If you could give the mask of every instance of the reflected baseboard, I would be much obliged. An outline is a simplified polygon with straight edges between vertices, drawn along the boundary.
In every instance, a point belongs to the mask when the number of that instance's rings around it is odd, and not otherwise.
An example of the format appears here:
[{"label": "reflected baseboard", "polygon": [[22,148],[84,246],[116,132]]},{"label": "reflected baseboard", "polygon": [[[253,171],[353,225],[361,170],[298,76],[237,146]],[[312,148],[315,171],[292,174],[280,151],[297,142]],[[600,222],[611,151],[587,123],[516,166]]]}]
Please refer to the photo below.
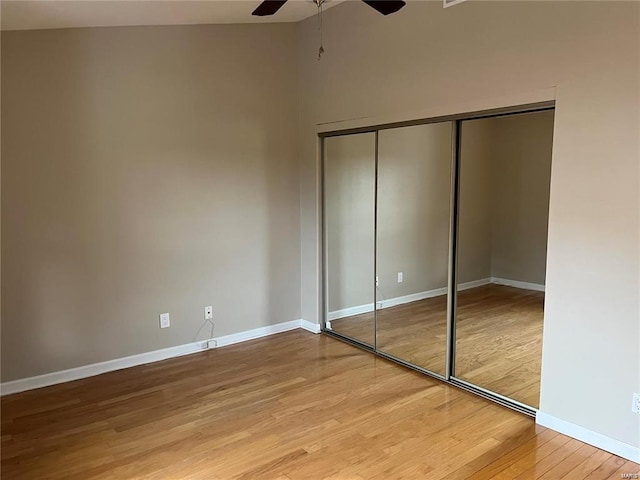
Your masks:
[{"label": "reflected baseboard", "polygon": [[508,286],[521,289],[545,292],[545,285],[508,279],[496,277],[491,277],[491,283],[499,285]]},{"label": "reflected baseboard", "polygon": [[[445,286],[439,288],[398,297],[381,300],[377,302],[378,309],[382,309],[435,297],[447,294],[448,288]],[[373,311],[374,303],[367,304],[356,306],[329,312],[327,316],[328,321],[344,318],[371,312]],[[490,277],[463,283],[458,286],[458,290],[464,290],[474,288],[485,285],[490,284],[492,279]]]},{"label": "reflected baseboard", "polygon": [[373,311],[373,303],[361,305],[338,310],[330,312],[328,312],[327,319],[328,323],[332,320],[359,315]]},{"label": "reflected baseboard", "polygon": [[446,295],[448,291],[448,287],[439,288],[427,291],[383,300],[378,301],[377,304],[378,309],[389,308],[395,306],[425,299],[430,298]]},{"label": "reflected baseboard", "polygon": [[[458,291],[462,291],[490,284],[500,285],[529,290],[540,291],[545,292],[544,285],[496,277],[489,277],[462,283],[458,285]],[[402,296],[381,300],[377,302],[377,309],[383,309],[447,294],[448,289],[446,286],[430,290]],[[374,307],[374,303],[365,304],[346,308],[328,312],[327,321],[330,321],[372,312]]]}]

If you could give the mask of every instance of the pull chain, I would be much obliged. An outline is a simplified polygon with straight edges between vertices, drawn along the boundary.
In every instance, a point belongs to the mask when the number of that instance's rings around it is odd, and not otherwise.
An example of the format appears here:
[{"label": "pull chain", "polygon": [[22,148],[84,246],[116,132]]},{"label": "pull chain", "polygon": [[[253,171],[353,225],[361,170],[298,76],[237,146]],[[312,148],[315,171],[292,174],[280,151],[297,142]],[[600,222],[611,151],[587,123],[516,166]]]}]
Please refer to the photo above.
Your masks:
[{"label": "pull chain", "polygon": [[318,52],[318,61],[320,61],[323,53],[324,53],[323,42],[323,33],[322,22],[323,6],[324,0],[316,0],[318,8],[318,26],[320,41],[320,46]]}]

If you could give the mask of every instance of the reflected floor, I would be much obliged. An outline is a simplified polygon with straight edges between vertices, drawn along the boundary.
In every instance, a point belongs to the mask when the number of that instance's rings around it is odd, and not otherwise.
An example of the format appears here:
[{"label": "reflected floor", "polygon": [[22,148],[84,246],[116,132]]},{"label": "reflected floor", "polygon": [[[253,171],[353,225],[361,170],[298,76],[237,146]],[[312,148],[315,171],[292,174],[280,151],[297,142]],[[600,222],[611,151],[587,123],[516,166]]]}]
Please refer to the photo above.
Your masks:
[{"label": "reflected floor", "polygon": [[[491,284],[460,292],[458,298],[456,356],[456,377],[534,407],[539,406],[539,395],[542,337],[544,293]],[[380,350],[437,373],[444,374],[446,331],[446,295],[395,306],[378,311],[378,332],[377,343]],[[373,343],[373,312],[332,321],[332,330],[357,339],[366,339]]]},{"label": "reflected floor", "polygon": [[378,348],[384,352],[436,373],[444,376],[446,367],[447,295],[443,295],[423,300],[378,310]]}]

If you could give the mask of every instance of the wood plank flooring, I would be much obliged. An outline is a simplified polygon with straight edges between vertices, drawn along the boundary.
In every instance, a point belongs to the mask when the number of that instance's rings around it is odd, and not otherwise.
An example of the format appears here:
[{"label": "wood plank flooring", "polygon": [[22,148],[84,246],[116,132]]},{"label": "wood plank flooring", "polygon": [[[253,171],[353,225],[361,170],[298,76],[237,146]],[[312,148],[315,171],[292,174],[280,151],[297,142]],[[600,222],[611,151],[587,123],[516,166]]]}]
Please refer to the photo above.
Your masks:
[{"label": "wood plank flooring", "polygon": [[[541,365],[544,293],[491,284],[459,292],[456,331],[456,377],[534,407],[538,408]],[[380,350],[441,375],[445,375],[445,364],[447,299],[445,295],[378,310],[377,323],[378,327],[377,344]],[[333,330],[373,345],[374,326],[373,312],[331,321]]]},{"label": "wood plank flooring", "polygon": [[640,473],[640,466],[538,426],[532,419],[328,337],[298,330],[244,343],[1,398],[2,479],[279,479],[284,480],[427,479],[618,479],[621,473]]}]

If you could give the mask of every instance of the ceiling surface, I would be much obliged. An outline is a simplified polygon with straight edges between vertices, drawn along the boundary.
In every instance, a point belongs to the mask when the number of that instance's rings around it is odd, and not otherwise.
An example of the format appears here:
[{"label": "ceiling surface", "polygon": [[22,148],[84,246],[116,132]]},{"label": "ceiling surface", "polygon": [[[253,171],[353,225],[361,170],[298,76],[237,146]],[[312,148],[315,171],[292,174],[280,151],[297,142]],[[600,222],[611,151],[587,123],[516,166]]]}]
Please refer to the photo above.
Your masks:
[{"label": "ceiling surface", "polygon": [[[290,0],[272,17],[255,17],[250,14],[261,0],[116,0],[1,0],[1,30],[20,30],[137,25],[176,25],[242,23],[297,22],[317,13],[317,8],[311,0]],[[324,9],[330,8],[345,0],[327,0]]]}]

